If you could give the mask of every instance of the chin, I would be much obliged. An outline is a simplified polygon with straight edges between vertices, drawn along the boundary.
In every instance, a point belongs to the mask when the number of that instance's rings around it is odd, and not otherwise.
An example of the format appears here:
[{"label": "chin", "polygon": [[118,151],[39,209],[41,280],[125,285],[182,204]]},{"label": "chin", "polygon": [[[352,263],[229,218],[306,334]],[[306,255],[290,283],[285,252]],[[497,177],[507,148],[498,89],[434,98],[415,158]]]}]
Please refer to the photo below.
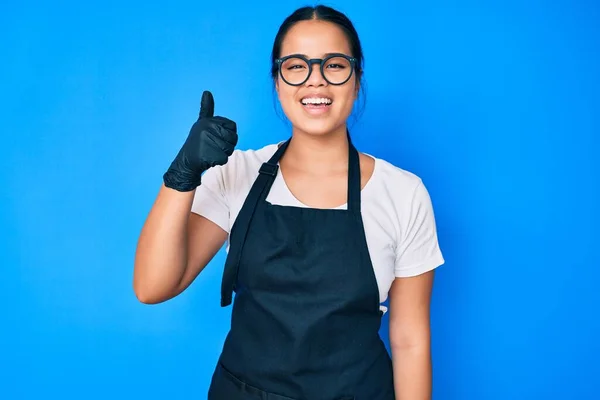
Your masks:
[{"label": "chin", "polygon": [[331,122],[327,123],[324,121],[318,121],[310,122],[302,121],[302,123],[296,124],[294,126],[297,130],[307,135],[314,136],[324,136],[330,134],[338,129],[340,125],[331,123]]},{"label": "chin", "polygon": [[325,136],[340,130],[344,125],[345,119],[338,116],[318,117],[307,117],[304,115],[297,115],[291,122],[295,129],[296,130],[304,134],[312,136]]}]

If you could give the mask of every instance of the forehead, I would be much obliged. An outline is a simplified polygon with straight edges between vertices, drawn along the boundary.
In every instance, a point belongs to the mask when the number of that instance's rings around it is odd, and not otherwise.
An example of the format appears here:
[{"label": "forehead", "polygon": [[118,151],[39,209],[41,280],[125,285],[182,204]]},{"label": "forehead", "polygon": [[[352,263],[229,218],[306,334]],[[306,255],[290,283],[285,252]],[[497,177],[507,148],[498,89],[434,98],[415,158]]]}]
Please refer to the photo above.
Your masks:
[{"label": "forehead", "polygon": [[322,21],[311,20],[309,21],[301,21],[295,24],[287,33],[282,43],[281,52],[281,56],[292,54],[305,54],[310,57],[322,57],[324,54],[337,52],[339,53],[350,54],[350,47],[347,38],[342,29],[333,23]]}]

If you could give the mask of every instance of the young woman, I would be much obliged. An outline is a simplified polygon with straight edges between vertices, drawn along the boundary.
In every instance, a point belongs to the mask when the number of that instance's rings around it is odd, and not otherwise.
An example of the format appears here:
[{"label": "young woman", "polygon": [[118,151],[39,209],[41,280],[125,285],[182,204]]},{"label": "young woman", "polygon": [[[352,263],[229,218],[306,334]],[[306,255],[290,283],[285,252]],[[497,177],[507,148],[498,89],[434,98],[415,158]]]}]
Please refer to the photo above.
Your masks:
[{"label": "young woman", "polygon": [[[218,400],[267,399],[356,400],[428,399],[431,395],[431,374],[429,308],[434,269],[444,262],[438,244],[433,211],[428,192],[418,177],[387,162],[358,152],[352,144],[346,124],[361,86],[363,54],[358,36],[348,17],[326,6],[300,8],[285,20],[276,36],[272,56],[272,75],[282,108],[293,127],[290,140],[251,151],[233,150],[237,142],[236,124],[227,118],[215,117],[212,94],[203,93],[199,118],[164,177],[164,183],[141,233],[135,260],[134,290],[143,303],[157,303],[170,299],[186,289],[228,239],[228,253],[222,284],[222,306],[230,305],[234,291],[231,327],[211,382],[208,398]],[[387,296],[389,296],[391,358],[378,334]]]}]

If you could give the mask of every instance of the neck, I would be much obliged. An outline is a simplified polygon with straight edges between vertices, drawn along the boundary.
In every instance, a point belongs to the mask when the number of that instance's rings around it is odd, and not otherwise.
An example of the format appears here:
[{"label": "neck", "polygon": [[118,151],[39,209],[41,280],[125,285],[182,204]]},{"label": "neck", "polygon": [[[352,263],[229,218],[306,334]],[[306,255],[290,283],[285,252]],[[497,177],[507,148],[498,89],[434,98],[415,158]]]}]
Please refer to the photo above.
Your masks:
[{"label": "neck", "polygon": [[324,135],[310,135],[298,130],[294,130],[289,146],[285,153],[284,158],[287,158],[289,162],[303,169],[313,171],[325,173],[341,169],[346,169],[348,164],[348,154],[349,144],[345,125],[328,134]]}]

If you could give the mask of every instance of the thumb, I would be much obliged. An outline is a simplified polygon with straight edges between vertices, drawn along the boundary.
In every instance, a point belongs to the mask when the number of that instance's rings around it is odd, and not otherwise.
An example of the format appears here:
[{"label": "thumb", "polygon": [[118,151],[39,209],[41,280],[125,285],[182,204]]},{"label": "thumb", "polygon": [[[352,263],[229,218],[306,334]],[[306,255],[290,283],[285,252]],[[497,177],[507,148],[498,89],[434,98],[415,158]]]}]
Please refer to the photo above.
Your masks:
[{"label": "thumb", "polygon": [[208,118],[213,117],[214,113],[214,99],[212,93],[209,91],[204,91],[202,96],[200,109],[199,118]]}]

